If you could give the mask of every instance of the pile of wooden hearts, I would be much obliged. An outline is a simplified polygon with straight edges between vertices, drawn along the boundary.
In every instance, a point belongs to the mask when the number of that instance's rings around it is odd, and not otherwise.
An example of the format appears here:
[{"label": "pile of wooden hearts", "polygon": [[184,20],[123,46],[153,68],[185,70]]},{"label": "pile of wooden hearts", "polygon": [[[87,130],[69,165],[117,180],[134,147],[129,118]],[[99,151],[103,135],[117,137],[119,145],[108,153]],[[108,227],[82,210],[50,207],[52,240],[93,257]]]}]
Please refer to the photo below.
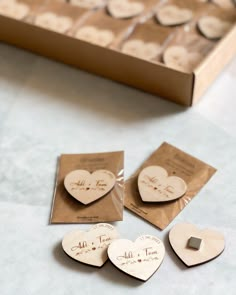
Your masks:
[{"label": "pile of wooden hearts", "polygon": [[[186,71],[190,72],[204,59],[203,55],[198,52],[189,52],[187,48],[181,45],[172,45],[167,48],[163,54],[163,60],[166,65],[177,70]],[[193,19],[194,15],[192,10],[186,8],[182,8],[174,5],[164,5],[156,10],[156,17],[159,23],[164,26],[176,26],[185,24],[189,22]],[[225,21],[217,17],[208,15],[200,18],[197,23],[197,26],[201,34],[208,39],[213,40],[219,39],[223,37],[229,30],[233,25],[231,22]]]},{"label": "pile of wooden hearts", "polygon": [[[109,258],[113,265],[126,274],[142,281],[147,281],[158,269],[162,263],[165,255],[165,247],[162,241],[157,237],[149,235],[143,235],[137,238],[135,242],[125,239],[120,239],[117,231],[111,224],[101,223],[93,226],[87,233],[79,230],[73,231],[65,235],[62,244],[63,249],[68,256],[79,262],[97,267],[102,267]],[[224,238],[221,233],[211,230],[198,230],[194,225],[188,224],[178,224],[172,228],[169,234],[169,240],[173,249],[178,256],[188,267],[204,263],[216,257],[222,253],[224,249]],[[193,240],[199,244],[188,242]]]},{"label": "pile of wooden hearts", "polygon": [[67,255],[79,262],[98,267],[102,267],[108,259],[120,270],[129,275],[137,279],[144,281],[148,280],[156,271],[160,266],[163,260],[165,253],[165,248],[163,242],[156,237],[148,235],[141,236],[135,240],[135,242],[125,239],[119,239],[119,234],[113,226],[109,224],[102,223],[94,226],[87,232],[85,232],[78,230],[68,233],[64,238],[62,242],[62,246]]},{"label": "pile of wooden hearts", "polygon": [[186,193],[187,189],[187,185],[183,179],[177,176],[168,176],[167,171],[163,168],[159,166],[148,166],[141,171],[138,177],[138,186],[139,192],[141,197],[144,202],[163,202],[172,201],[177,199],[181,197]]}]

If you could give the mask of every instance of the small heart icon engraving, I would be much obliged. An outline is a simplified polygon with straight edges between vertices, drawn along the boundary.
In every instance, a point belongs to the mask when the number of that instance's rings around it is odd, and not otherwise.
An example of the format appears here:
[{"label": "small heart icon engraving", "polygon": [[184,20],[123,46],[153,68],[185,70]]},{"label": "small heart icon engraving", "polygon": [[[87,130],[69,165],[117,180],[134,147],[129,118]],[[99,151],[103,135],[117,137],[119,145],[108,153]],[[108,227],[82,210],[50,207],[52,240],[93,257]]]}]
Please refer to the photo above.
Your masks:
[{"label": "small heart icon engraving", "polygon": [[62,243],[63,250],[72,258],[79,262],[98,267],[101,267],[108,259],[107,251],[109,244],[120,236],[117,231],[112,225],[104,223],[100,223],[93,226],[89,231],[85,232],[80,230],[76,230],[69,233],[64,236]]}]

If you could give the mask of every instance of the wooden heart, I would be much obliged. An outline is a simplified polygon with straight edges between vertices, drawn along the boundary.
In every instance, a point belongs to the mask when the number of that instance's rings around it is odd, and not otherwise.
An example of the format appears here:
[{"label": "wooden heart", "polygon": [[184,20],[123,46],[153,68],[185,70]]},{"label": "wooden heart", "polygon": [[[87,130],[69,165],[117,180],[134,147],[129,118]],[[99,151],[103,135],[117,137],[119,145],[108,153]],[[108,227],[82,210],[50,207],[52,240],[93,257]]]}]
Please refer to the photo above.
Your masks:
[{"label": "wooden heart", "polygon": [[70,4],[81,7],[89,9],[100,7],[104,5],[105,5],[105,0],[71,0],[70,3]]},{"label": "wooden heart", "polygon": [[72,258],[80,262],[93,266],[100,267],[107,261],[108,257],[107,253],[107,249],[111,242],[119,237],[119,235],[115,228],[111,224],[101,223],[93,226],[88,232],[84,232],[79,230],[72,231],[64,236],[62,243],[63,250]]},{"label": "wooden heart", "polygon": [[223,21],[220,19],[216,17],[212,16],[203,16],[198,22],[198,27],[200,31],[206,38],[211,39],[218,39],[224,36],[229,30],[232,26],[232,23],[227,21]]},{"label": "wooden heart", "polygon": [[37,16],[35,20],[35,25],[39,26],[43,28],[47,29],[60,33],[65,33],[71,27],[73,23],[71,19],[71,18],[63,16],[59,16],[51,12],[46,12]]},{"label": "wooden heart", "polygon": [[179,198],[185,194],[187,189],[187,186],[184,180],[176,176],[168,176],[167,171],[163,168],[159,166],[150,166],[143,169],[140,173],[138,179],[138,186],[141,197],[144,202],[162,202],[174,200]]},{"label": "wooden heart", "polygon": [[107,7],[109,12],[113,17],[118,18],[130,18],[138,15],[143,12],[144,8],[144,6],[142,3],[138,2],[130,2],[127,0],[110,0]]},{"label": "wooden heart", "polygon": [[142,59],[149,60],[156,57],[161,51],[161,47],[159,44],[150,42],[146,43],[141,40],[139,40],[135,39],[137,40],[132,40],[125,42],[122,48],[122,52],[126,54],[134,56]]},{"label": "wooden heart", "polygon": [[[169,240],[171,245],[173,249],[177,255],[188,267],[201,264],[211,260],[217,257],[223,252],[225,245],[224,239],[223,235],[219,232],[212,230],[207,229],[203,230],[200,230],[195,226],[191,224],[183,223],[182,224],[178,224],[174,226],[171,230],[169,234]],[[196,238],[201,239],[201,244],[199,250],[194,249],[189,247],[189,240],[192,236]]]},{"label": "wooden heart", "polygon": [[66,175],[64,181],[64,185],[69,194],[82,203],[86,205],[106,195],[115,185],[116,179],[113,173],[107,170],[97,170],[91,174],[86,170],[75,170]]},{"label": "wooden heart", "polygon": [[143,281],[147,281],[156,271],[160,266],[164,258],[165,253],[165,249],[164,245],[162,241],[156,237],[148,235],[143,235],[136,239],[135,242],[125,239],[118,239],[111,243],[108,249],[108,256],[110,260],[118,269],[131,276]]},{"label": "wooden heart", "polygon": [[193,12],[190,10],[185,8],[181,8],[177,6],[173,5],[166,5],[164,6],[159,8],[156,13],[156,16],[158,20],[162,25],[166,26],[170,26],[183,24],[191,20],[193,16]]},{"label": "wooden heart", "polygon": [[233,0],[212,0],[212,2],[221,7],[224,8],[228,9],[236,7],[235,6],[235,5]]},{"label": "wooden heart", "polygon": [[114,33],[109,30],[104,30],[98,29],[92,26],[85,26],[78,30],[75,36],[78,39],[97,45],[106,47],[110,45],[114,39],[115,38]]},{"label": "wooden heart", "polygon": [[182,71],[187,72],[192,72],[201,61],[202,61],[203,57],[200,53],[196,52],[188,52],[186,48],[182,46],[169,46],[165,51],[163,55],[163,60],[166,65],[171,68]]},{"label": "wooden heart", "polygon": [[1,0],[0,3],[0,14],[19,20],[24,18],[25,17],[26,17],[29,12],[30,9],[29,8],[26,4],[20,3],[19,3],[15,0]]}]

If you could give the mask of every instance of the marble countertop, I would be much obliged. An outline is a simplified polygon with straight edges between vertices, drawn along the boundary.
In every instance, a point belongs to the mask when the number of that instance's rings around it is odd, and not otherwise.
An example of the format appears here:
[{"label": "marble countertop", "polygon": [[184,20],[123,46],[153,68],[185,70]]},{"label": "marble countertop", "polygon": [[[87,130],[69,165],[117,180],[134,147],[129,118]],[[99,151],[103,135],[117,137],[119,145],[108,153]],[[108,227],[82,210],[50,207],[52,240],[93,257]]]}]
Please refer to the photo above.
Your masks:
[{"label": "marble countertop", "polygon": [[[0,173],[1,177],[0,192],[0,233],[1,237],[0,250],[0,295],[54,294],[58,295],[89,294],[161,294],[176,295],[189,294],[235,294],[236,284],[235,278],[236,270],[236,183],[235,179],[236,161],[236,59],[229,65],[195,107],[188,109],[139,91],[43,58],[6,45],[0,44]],[[125,150],[126,179],[163,141],[167,141],[217,168],[218,172],[167,229],[162,232],[125,209],[124,220],[115,224],[123,237],[133,239],[142,234],[156,235],[164,240],[167,254],[164,263],[156,274],[147,283],[142,283],[121,273],[108,262],[102,269],[96,269],[78,263],[68,258],[61,249],[61,239],[66,232],[75,228],[88,229],[90,225],[48,225],[54,184],[57,157],[62,153],[80,153]],[[223,232],[226,238],[226,248],[222,255],[210,263],[189,269],[182,264],[172,251],[167,240],[168,230],[179,221],[187,221],[202,227],[215,228]]]}]

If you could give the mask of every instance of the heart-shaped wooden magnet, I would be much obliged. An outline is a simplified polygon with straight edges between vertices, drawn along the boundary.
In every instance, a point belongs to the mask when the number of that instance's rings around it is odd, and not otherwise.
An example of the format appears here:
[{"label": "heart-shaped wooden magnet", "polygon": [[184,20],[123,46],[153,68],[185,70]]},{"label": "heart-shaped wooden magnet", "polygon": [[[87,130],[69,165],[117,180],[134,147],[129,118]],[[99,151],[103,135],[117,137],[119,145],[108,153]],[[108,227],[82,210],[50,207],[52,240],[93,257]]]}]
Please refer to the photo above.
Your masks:
[{"label": "heart-shaped wooden magnet", "polygon": [[107,261],[108,257],[107,253],[107,249],[111,242],[120,237],[117,231],[112,225],[104,223],[100,223],[93,226],[89,231],[85,232],[78,230],[73,231],[65,235],[63,239],[62,244],[63,249],[69,256],[77,261],[93,266],[100,267]]},{"label": "heart-shaped wooden magnet", "polygon": [[70,4],[81,7],[89,9],[100,7],[104,5],[105,5],[105,0],[70,0]]},{"label": "heart-shaped wooden magnet", "polygon": [[122,52],[126,54],[134,56],[142,59],[149,60],[156,57],[161,51],[161,47],[160,45],[156,43],[148,42],[146,43],[141,40],[135,39],[136,40],[132,40],[125,42],[122,48]]},{"label": "heart-shaped wooden magnet", "polygon": [[93,202],[106,195],[115,185],[116,179],[113,173],[107,170],[97,170],[91,174],[86,170],[75,170],[66,175],[64,181],[64,185],[69,194],[82,203],[86,205]]},{"label": "heart-shaped wooden magnet", "polygon": [[211,39],[218,39],[224,36],[229,30],[232,26],[232,23],[227,21],[224,21],[216,17],[212,16],[203,16],[205,17],[201,17],[198,22],[198,27],[200,31],[206,38]]},{"label": "heart-shaped wooden magnet", "polygon": [[165,26],[169,26],[180,25],[190,21],[193,17],[193,12],[189,9],[185,8],[181,8],[177,6],[173,5],[166,5],[164,6],[159,8],[156,13],[156,16],[158,20],[161,24]]},{"label": "heart-shaped wooden magnet", "polygon": [[35,25],[39,26],[43,28],[47,29],[60,33],[65,33],[71,27],[73,23],[71,19],[71,18],[64,16],[59,16],[51,12],[46,12],[37,16],[35,20]]},{"label": "heart-shaped wooden magnet", "polygon": [[179,198],[185,194],[187,190],[187,186],[184,180],[179,177],[175,176],[168,176],[167,171],[163,168],[159,166],[148,166],[141,171],[138,177],[138,184],[139,192],[141,197],[144,202],[164,202],[174,200]]},{"label": "heart-shaped wooden magnet", "polygon": [[234,0],[213,0],[211,1],[220,7],[228,9],[234,8],[235,6]]},{"label": "heart-shaped wooden magnet", "polygon": [[104,30],[98,29],[92,26],[85,26],[78,30],[75,37],[78,39],[97,45],[106,47],[110,45],[114,39],[115,38],[114,33],[109,30]]},{"label": "heart-shaped wooden magnet", "polygon": [[135,1],[130,2],[129,0],[110,0],[107,7],[109,12],[113,17],[118,18],[130,18],[138,15],[142,13],[144,9],[144,5],[142,3],[138,2],[133,2]]},{"label": "heart-shaped wooden magnet", "polygon": [[118,269],[127,274],[138,279],[143,281],[147,281],[156,271],[160,266],[164,258],[165,252],[165,248],[163,242],[155,236],[143,235],[136,239],[135,242],[125,239],[118,239],[111,243],[108,249],[108,256],[110,260]]},{"label": "heart-shaped wooden magnet", "polygon": [[0,2],[0,14],[19,20],[25,18],[28,14],[30,10],[28,5],[21,3],[20,3],[15,0],[3,0],[1,1]]},{"label": "heart-shaped wooden magnet", "polygon": [[171,68],[182,71],[187,72],[192,72],[196,67],[203,59],[203,57],[200,53],[196,52],[188,52],[186,48],[182,46],[174,45],[176,46],[171,46],[166,49],[163,55],[163,60],[166,65]]},{"label": "heart-shaped wooden magnet", "polygon": [[177,256],[183,261],[185,265],[189,267],[201,264],[211,260],[215,258],[220,255],[223,251],[225,246],[224,237],[221,233],[214,230],[207,229],[203,230],[199,230],[196,226],[186,223],[182,223],[174,226],[171,230],[169,234],[169,240],[172,247]]}]

